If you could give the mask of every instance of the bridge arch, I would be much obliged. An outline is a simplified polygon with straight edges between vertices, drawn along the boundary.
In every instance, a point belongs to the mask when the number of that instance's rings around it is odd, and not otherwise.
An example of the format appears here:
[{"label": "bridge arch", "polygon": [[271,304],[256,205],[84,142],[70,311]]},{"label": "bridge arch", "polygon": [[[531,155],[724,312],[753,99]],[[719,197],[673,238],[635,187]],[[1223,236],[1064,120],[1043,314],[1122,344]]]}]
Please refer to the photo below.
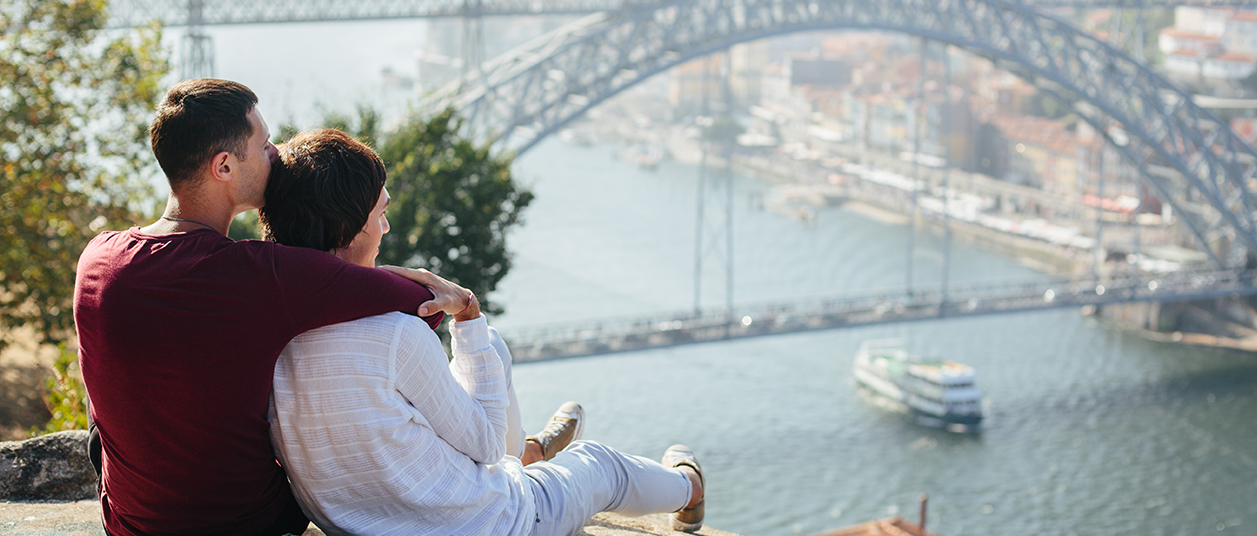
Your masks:
[{"label": "bridge arch", "polygon": [[988,59],[1066,103],[1134,164],[1206,251],[1215,267],[1242,268],[1257,249],[1257,204],[1252,192],[1257,186],[1257,153],[1212,113],[1193,104],[1190,95],[1129,55],[1073,27],[1067,22],[1026,5],[999,0],[779,0],[672,0],[584,17],[486,63],[475,79],[455,82],[434,94],[423,105],[428,108],[456,107],[468,118],[464,127],[475,133],[493,135],[499,148],[522,153],[601,102],[650,77],[679,64],[748,41],[797,32],[846,29],[877,30],[910,34],[947,43]]}]

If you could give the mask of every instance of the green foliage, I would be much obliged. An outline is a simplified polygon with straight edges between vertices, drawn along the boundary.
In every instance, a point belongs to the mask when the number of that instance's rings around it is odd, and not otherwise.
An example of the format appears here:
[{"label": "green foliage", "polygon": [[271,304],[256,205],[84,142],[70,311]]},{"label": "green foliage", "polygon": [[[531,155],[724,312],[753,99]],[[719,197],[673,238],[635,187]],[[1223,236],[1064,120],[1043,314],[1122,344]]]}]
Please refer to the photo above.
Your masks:
[{"label": "green foliage", "polygon": [[228,233],[228,237],[234,240],[259,239],[262,237],[260,220],[256,210],[252,210],[239,214],[231,221]]},{"label": "green foliage", "polygon": [[71,334],[74,270],[80,253],[90,239],[103,229],[124,228],[142,220],[137,214],[153,194],[144,173],[152,173],[146,133],[147,117],[161,93],[160,80],[168,69],[159,26],[152,26],[110,41],[102,30],[107,18],[105,0],[0,0],[0,111],[0,346],[13,326],[32,325],[47,343],[63,341]]},{"label": "green foliage", "polygon": [[[470,289],[480,297],[484,311],[496,313],[502,310],[488,298],[511,267],[511,256],[506,247],[506,235],[509,229],[521,222],[521,213],[533,200],[532,192],[516,184],[512,177],[510,167],[513,157],[491,155],[488,144],[477,144],[459,134],[462,121],[451,109],[426,120],[414,117],[383,138],[378,150],[388,168],[388,190],[392,198],[388,214],[392,231],[383,238],[378,259],[380,263],[425,268]],[[361,121],[359,130],[368,125],[374,128],[375,122]],[[360,117],[370,119],[376,116],[360,111]]]},{"label": "green foliage", "polygon": [[[533,194],[513,181],[510,169],[512,157],[491,155],[488,145],[479,145],[459,134],[461,120],[451,109],[429,119],[413,115],[393,131],[381,132],[381,115],[371,107],[359,105],[354,116],[332,112],[323,118],[321,127],[338,129],[374,147],[386,164],[391,202],[387,213],[391,229],[383,238],[377,263],[425,268],[476,292],[485,312],[499,313],[503,310],[491,301],[490,294],[510,269],[511,257],[506,248],[505,237],[509,229],[521,222],[521,212],[532,202]],[[292,124],[284,124],[279,127],[276,144],[291,139],[299,130]]]},{"label": "green foliage", "polygon": [[78,372],[78,362],[76,353],[68,350],[66,344],[59,344],[59,353],[53,365],[53,375],[46,380],[42,390],[44,402],[52,416],[43,429],[33,428],[28,432],[30,437],[67,430],[84,430],[88,428],[86,398],[86,391]]},{"label": "green foliage", "polygon": [[329,113],[323,120],[323,127],[336,129],[346,133],[370,146],[375,147],[380,136],[380,114],[374,109],[365,105],[358,105],[357,110],[357,118],[352,118],[347,115],[337,112]]}]

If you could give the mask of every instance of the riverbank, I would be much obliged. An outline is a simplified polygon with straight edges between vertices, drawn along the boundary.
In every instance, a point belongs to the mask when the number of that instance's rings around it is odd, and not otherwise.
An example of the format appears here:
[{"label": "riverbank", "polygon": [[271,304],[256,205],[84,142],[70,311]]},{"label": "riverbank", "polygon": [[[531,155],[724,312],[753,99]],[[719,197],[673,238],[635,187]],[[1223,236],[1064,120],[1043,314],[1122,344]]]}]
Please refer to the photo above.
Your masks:
[{"label": "riverbank", "polygon": [[[891,225],[913,225],[925,232],[970,244],[1006,257],[1036,271],[1054,275],[1067,275],[1096,270],[1102,274],[1136,269],[1125,262],[1128,253],[1139,252],[1141,248],[1128,246],[1130,252],[1106,251],[1092,238],[1102,232],[1118,238],[1104,241],[1110,249],[1124,240],[1141,241],[1149,251],[1189,252],[1174,245],[1186,240],[1172,220],[1154,214],[1132,215],[1123,229],[1120,215],[1104,213],[1086,218],[1097,210],[1057,195],[979,175],[915,165],[889,154],[851,148],[842,156],[858,165],[828,165],[832,170],[814,163],[776,156],[733,155],[729,164],[736,172],[773,184],[775,189],[809,187],[841,188],[841,195],[793,196],[794,204],[764,203],[764,208],[807,223],[814,217],[814,209],[824,205],[842,204],[845,210]],[[1257,312],[1245,296],[1205,302],[1119,304],[1084,310],[1120,327],[1139,331],[1147,339],[1162,342],[1257,352]],[[916,181],[909,177],[920,177],[934,194],[946,190],[945,197],[979,206],[975,199],[994,200],[996,206],[1032,208],[1032,215],[1012,211],[990,219],[982,216],[952,217],[958,210],[924,194],[914,201],[907,185]],[[727,164],[720,156],[703,155],[698,141],[675,128],[667,141],[674,160],[693,165],[705,158],[708,166],[719,167]],[[1135,263],[1167,262],[1141,253]],[[1037,217],[1041,214],[1069,215],[1064,221]],[[1130,223],[1139,220],[1138,230],[1132,230]]]}]

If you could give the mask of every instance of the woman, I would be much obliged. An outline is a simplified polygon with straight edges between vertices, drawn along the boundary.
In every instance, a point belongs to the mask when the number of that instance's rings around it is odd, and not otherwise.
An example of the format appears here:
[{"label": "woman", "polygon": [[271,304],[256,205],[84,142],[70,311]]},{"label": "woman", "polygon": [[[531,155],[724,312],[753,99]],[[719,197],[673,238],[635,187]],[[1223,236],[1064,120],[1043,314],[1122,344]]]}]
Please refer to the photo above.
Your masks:
[{"label": "woman", "polygon": [[[399,534],[574,535],[598,511],[612,511],[631,516],[672,511],[675,528],[692,531],[701,527],[703,512],[701,467],[687,447],[671,446],[661,463],[619,452],[595,442],[575,441],[559,452],[565,441],[579,435],[580,406],[566,403],[543,433],[523,443],[509,377],[509,352],[489,327],[473,294],[466,307],[450,307],[453,360],[448,359],[436,335],[417,318],[396,312],[308,331],[289,342],[276,366],[271,416],[273,445],[305,513],[328,534]],[[281,168],[270,178],[262,219],[268,238],[284,244],[320,249],[356,265],[373,266],[382,236],[388,231],[384,165],[370,148],[336,130],[302,132],[280,148]]]}]

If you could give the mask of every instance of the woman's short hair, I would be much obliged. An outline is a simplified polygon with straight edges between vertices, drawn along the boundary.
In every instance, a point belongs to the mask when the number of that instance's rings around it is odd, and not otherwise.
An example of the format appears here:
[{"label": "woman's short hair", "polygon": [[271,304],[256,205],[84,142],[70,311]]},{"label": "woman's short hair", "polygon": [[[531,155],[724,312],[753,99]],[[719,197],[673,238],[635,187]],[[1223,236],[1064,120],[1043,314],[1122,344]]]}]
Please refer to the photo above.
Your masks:
[{"label": "woman's short hair", "polygon": [[340,131],[332,129],[303,131],[278,147],[281,163],[274,166],[265,193],[265,205],[259,212],[265,238],[285,245],[311,248],[326,251],[347,247],[362,230],[382,191],[386,178],[385,166],[373,149]]}]

